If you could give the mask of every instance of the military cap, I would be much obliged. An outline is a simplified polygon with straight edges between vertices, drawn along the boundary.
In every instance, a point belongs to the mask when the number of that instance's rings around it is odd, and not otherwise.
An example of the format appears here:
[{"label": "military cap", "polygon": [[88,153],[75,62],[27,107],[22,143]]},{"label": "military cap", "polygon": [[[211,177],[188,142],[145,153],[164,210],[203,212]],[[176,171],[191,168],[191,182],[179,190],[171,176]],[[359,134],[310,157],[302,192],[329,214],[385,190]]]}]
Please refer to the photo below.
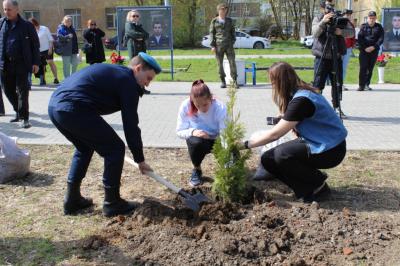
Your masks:
[{"label": "military cap", "polygon": [[162,70],[160,66],[154,58],[146,53],[142,52],[138,52],[140,53],[138,55],[156,72],[156,74],[159,74],[161,71]]},{"label": "military cap", "polygon": [[374,17],[372,16],[376,17],[377,15],[375,11],[371,11],[368,13],[368,17]]}]

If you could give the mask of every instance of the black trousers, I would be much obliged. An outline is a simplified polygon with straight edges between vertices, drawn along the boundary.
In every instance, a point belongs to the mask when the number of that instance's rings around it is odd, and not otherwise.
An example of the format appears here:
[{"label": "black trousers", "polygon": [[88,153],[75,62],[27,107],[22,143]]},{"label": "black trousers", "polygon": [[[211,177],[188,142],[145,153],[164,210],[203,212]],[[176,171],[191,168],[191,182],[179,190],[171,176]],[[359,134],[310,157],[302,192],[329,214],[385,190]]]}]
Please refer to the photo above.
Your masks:
[{"label": "black trousers", "polygon": [[211,152],[215,141],[214,139],[206,139],[193,136],[190,137],[190,138],[186,140],[190,157],[193,165],[196,167],[200,167],[201,164],[206,155]]},{"label": "black trousers", "polygon": [[368,53],[362,50],[360,50],[359,59],[360,68],[359,75],[359,86],[360,88],[364,88],[365,86],[370,85],[371,78],[373,73],[373,71],[378,55],[379,50],[375,50],[370,53]]},{"label": "black trousers", "polygon": [[332,168],[340,164],[344,158],[346,153],[346,143],[345,141],[333,148],[320,154],[310,154],[309,149],[304,140],[299,138],[279,145],[274,148],[267,151],[261,156],[261,162],[265,169],[291,188],[294,192],[296,197],[300,198],[312,194],[315,189],[322,185],[326,177],[319,169],[325,169]]},{"label": "black trousers", "polygon": [[1,73],[1,81],[5,94],[13,107],[14,111],[18,114],[21,119],[29,119],[29,93],[28,72],[23,61],[13,61],[5,60],[4,70]]},{"label": "black trousers", "polygon": [[[332,82],[333,78],[333,59],[323,59],[319,57],[316,57],[314,63],[314,79],[313,86],[317,88],[322,91],[325,87],[325,84],[329,75],[330,82]],[[342,59],[338,57],[338,68],[336,73],[337,81],[337,87],[339,91],[339,100],[343,99],[342,98],[343,73]],[[336,101],[335,92],[334,90],[331,91],[332,102],[333,108],[337,108],[340,104]]]},{"label": "black trousers", "polygon": [[5,114],[5,110],[2,94],[2,90],[0,85],[0,114]]},{"label": "black trousers", "polygon": [[56,127],[76,148],[73,156],[68,178],[68,183],[80,183],[85,176],[93,154],[95,150],[100,156],[104,158],[104,162],[103,183],[106,188],[119,187],[124,160],[125,150],[125,144],[113,129],[103,118],[90,108],[85,106],[76,106],[72,111],[59,111],[50,105],[48,111],[50,119]]}]

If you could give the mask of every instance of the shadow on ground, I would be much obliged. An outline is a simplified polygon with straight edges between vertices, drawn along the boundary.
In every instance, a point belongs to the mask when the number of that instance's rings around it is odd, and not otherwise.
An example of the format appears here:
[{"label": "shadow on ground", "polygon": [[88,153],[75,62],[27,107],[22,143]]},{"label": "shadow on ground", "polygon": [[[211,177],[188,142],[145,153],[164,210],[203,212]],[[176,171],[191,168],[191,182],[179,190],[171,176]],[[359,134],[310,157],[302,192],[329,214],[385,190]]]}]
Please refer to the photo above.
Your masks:
[{"label": "shadow on ground", "polygon": [[144,265],[149,263],[152,265],[158,265],[153,261],[151,262],[125,256],[123,252],[115,246],[111,244],[103,237],[96,235],[77,240],[56,242],[46,238],[24,238],[12,237],[0,238],[0,265],[54,265],[58,264],[65,265],[80,265],[90,263],[90,265]]}]

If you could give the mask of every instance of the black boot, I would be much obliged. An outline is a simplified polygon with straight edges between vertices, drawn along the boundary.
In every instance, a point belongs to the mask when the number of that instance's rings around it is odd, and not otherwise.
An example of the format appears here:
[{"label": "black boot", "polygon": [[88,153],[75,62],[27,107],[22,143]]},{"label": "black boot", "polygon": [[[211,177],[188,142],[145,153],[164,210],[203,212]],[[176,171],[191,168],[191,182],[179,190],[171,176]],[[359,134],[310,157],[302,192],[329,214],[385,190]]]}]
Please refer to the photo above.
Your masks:
[{"label": "black boot", "polygon": [[73,214],[82,209],[89,207],[93,205],[93,202],[91,198],[86,198],[82,197],[80,191],[80,187],[81,183],[79,182],[77,183],[67,183],[67,190],[64,201],[64,213],[65,215],[69,215]]},{"label": "black boot", "polygon": [[11,120],[10,119],[10,123],[20,122],[21,120],[18,113],[17,113],[15,118]]},{"label": "black boot", "polygon": [[119,187],[113,187],[109,188],[105,188],[105,198],[103,206],[103,213],[106,217],[117,216],[115,215],[126,214],[132,212],[134,209],[138,207],[138,203],[129,201],[127,201],[121,198],[120,195]]},{"label": "black boot", "polygon": [[220,88],[226,88],[226,83],[225,78],[221,78],[221,83]]}]

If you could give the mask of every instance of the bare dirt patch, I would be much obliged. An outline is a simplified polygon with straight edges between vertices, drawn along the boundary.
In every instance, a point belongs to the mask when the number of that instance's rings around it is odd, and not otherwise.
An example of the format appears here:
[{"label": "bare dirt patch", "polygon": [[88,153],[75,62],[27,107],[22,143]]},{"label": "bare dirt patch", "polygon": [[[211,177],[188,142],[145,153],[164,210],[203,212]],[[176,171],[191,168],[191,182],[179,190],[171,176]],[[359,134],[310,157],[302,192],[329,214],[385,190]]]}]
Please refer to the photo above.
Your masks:
[{"label": "bare dirt patch", "polygon": [[[126,164],[124,169],[122,194],[125,198],[141,202],[140,207],[131,215],[106,219],[100,214],[103,195],[101,183],[102,171],[102,160],[95,155],[82,188],[83,194],[92,196],[97,206],[78,216],[62,216],[62,201],[72,148],[67,146],[27,146],[32,152],[32,173],[25,178],[0,186],[0,264],[56,264],[111,265],[360,265],[396,265],[400,263],[400,176],[398,172],[399,152],[350,152],[342,166],[328,172],[330,177],[328,181],[333,190],[332,197],[326,202],[308,205],[295,201],[289,188],[276,181],[256,182],[257,191],[250,196],[256,199],[250,204],[227,204],[219,202],[205,205],[197,215],[183,207],[177,196],[149,178],[139,175],[136,169]],[[147,149],[145,153],[147,160],[156,172],[178,185],[187,188],[187,181],[191,168],[186,149]],[[215,165],[212,156],[208,156],[203,165],[203,172],[211,179]],[[258,159],[254,156],[249,163],[251,170],[256,167]],[[206,183],[202,189],[210,194],[210,183]]]}]

